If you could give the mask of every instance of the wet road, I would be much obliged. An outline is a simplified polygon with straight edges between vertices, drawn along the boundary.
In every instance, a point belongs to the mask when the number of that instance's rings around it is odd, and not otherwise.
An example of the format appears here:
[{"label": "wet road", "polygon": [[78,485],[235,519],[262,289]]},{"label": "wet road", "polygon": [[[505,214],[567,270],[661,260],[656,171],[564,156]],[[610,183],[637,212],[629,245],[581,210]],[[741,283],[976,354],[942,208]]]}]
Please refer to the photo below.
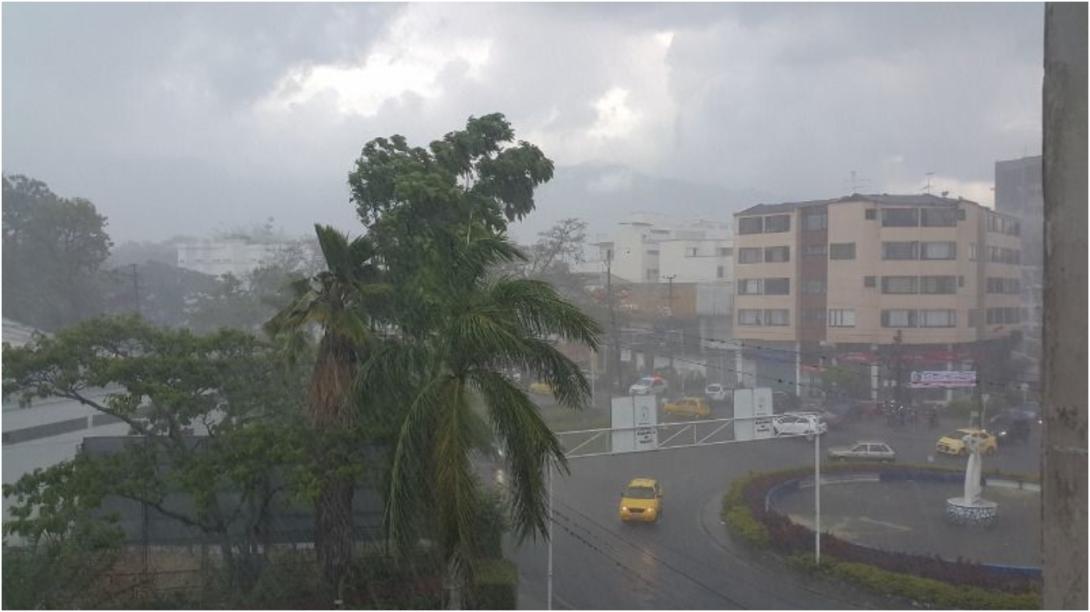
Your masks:
[{"label": "wet road", "polygon": [[[882,606],[885,602],[853,589],[817,582],[762,559],[725,538],[719,515],[721,497],[732,480],[751,472],[813,464],[813,444],[801,439],[785,439],[571,460],[572,474],[555,479],[554,488],[557,527],[554,542],[554,608],[592,609],[860,608]],[[858,423],[829,432],[821,446],[846,444],[862,438],[889,441],[903,463],[926,463],[939,433],[961,425],[950,421],[931,431],[925,425],[894,431],[877,422]],[[630,477],[658,477],[664,489],[664,513],[659,525],[625,525],[616,518],[619,493]],[[526,608],[545,605],[546,545],[528,541],[512,553],[518,564]],[[997,457],[985,459],[985,469],[997,468],[1010,472],[1037,473],[1036,430],[1030,444],[1003,450]],[[964,460],[932,458],[938,464],[962,465]]]}]

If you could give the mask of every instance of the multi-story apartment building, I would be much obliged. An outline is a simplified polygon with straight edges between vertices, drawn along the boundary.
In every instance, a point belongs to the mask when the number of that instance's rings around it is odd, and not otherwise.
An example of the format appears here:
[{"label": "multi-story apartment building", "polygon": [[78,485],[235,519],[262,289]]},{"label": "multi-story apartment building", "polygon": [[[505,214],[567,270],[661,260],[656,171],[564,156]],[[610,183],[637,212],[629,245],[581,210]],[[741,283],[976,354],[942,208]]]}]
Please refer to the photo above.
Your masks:
[{"label": "multi-story apartment building", "polygon": [[580,269],[600,269],[608,259],[612,257],[611,266],[613,276],[632,283],[685,282],[708,283],[729,283],[732,266],[732,234],[728,223],[700,220],[680,221],[668,219],[658,215],[639,214],[619,224],[611,239],[594,243],[598,250],[597,255]]},{"label": "multi-story apartment building", "polygon": [[1007,337],[1022,326],[1020,222],[1013,216],[997,213],[972,201],[925,195],[852,195],[836,199],[754,206],[735,215],[735,338],[750,349],[739,353],[738,369],[757,379],[789,380],[801,395],[806,362],[819,368],[823,359],[855,361],[877,365],[884,345],[897,344],[911,353],[918,369],[955,369],[954,364],[971,359],[980,342]]},{"label": "multi-story apartment building", "polygon": [[995,165],[995,204],[998,211],[1014,215],[1021,219],[1023,244],[1022,269],[1022,300],[1028,314],[1023,326],[1025,340],[1023,349],[1030,362],[1029,370],[1024,374],[1028,380],[1037,380],[1039,376],[1039,365],[1041,353],[1041,337],[1043,321],[1043,213],[1042,156],[1033,156],[1013,160],[997,161]]}]

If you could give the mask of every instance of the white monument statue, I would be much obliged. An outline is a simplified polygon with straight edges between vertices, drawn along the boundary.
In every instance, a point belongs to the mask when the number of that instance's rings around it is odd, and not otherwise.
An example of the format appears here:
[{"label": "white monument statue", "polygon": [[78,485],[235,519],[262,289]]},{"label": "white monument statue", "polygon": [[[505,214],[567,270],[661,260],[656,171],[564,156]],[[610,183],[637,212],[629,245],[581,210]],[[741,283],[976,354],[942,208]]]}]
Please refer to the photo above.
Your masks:
[{"label": "white monument statue", "polygon": [[948,499],[946,505],[946,518],[952,522],[963,525],[978,525],[989,526],[993,524],[998,514],[998,505],[994,502],[981,498],[981,474],[982,470],[981,447],[982,439],[972,435],[967,435],[961,439],[969,453],[965,474],[963,496]]}]

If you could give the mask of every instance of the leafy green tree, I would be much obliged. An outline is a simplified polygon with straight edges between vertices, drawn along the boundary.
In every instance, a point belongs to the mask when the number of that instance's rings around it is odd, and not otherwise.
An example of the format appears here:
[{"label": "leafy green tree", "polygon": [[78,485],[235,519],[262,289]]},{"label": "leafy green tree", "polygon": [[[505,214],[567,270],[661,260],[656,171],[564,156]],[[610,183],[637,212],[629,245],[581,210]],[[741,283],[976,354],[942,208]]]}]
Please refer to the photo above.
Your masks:
[{"label": "leafy green tree", "polygon": [[78,198],[62,198],[52,192],[45,183],[20,175],[3,177],[3,311],[5,316],[42,329],[53,330],[97,313],[101,306],[96,281],[101,265],[109,254],[111,242],[105,230],[106,220],[89,200]]},{"label": "leafy green tree", "polygon": [[[295,284],[296,299],[267,323],[266,329],[275,337],[298,340],[314,326],[321,334],[308,392],[307,415],[311,426],[319,435],[334,434],[356,428],[360,408],[354,395],[359,365],[368,358],[367,347],[373,336],[375,320],[389,291],[382,281],[381,271],[374,262],[374,249],[363,236],[349,241],[347,236],[327,226],[316,225],[315,229],[327,269]],[[352,555],[352,498],[357,475],[345,457],[352,452],[345,444],[334,444],[327,440],[317,450],[316,464],[321,471],[317,492],[315,544],[326,593],[340,597]]]},{"label": "leafy green tree", "polygon": [[551,178],[554,165],[534,146],[523,141],[513,145],[514,132],[501,114],[468,119],[465,130],[450,133],[427,148],[409,147],[402,136],[375,139],[366,144],[348,179],[358,211],[393,286],[390,333],[363,366],[362,383],[376,399],[404,397],[400,426],[394,440],[386,502],[386,524],[392,541],[405,548],[413,545],[422,531],[439,541],[447,566],[448,606],[461,608],[478,551],[473,520],[481,506],[469,454],[492,434],[506,451],[511,473],[513,526],[521,536],[545,532],[544,478],[549,463],[566,470],[562,450],[531,400],[501,374],[511,366],[533,372],[551,385],[560,404],[579,409],[589,395],[589,386],[579,369],[549,342],[558,338],[596,346],[599,327],[542,280],[494,278],[493,269],[526,258],[505,238],[507,223],[521,219],[534,210],[533,189]]},{"label": "leafy green tree", "polygon": [[[187,331],[156,328],[132,316],[91,319],[47,337],[40,335],[21,349],[4,345],[3,392],[26,404],[36,397],[61,397],[73,400],[127,423],[134,438],[117,453],[101,456],[79,453],[74,459],[28,474],[3,491],[17,501],[4,525],[5,532],[38,542],[44,534],[64,535],[74,508],[87,511],[98,508],[105,496],[114,496],[144,503],[183,524],[202,531],[218,544],[233,584],[243,585],[255,575],[256,553],[272,499],[288,490],[295,481],[306,482],[306,448],[314,444],[301,433],[302,376],[279,361],[275,348],[241,332],[227,330],[201,337]],[[168,503],[168,496],[181,493],[193,501],[190,509]],[[104,398],[92,390],[108,390]]]}]

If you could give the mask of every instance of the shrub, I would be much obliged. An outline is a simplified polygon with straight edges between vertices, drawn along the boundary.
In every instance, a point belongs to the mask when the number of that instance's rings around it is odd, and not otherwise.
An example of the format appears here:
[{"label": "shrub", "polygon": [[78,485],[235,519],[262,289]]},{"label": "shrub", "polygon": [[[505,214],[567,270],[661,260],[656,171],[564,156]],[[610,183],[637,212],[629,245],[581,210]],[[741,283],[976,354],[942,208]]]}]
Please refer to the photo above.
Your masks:
[{"label": "shrub", "polygon": [[495,610],[514,610],[518,608],[518,574],[516,566],[512,563],[503,559],[491,559],[479,561],[475,569],[473,595],[473,601],[476,609]]}]

